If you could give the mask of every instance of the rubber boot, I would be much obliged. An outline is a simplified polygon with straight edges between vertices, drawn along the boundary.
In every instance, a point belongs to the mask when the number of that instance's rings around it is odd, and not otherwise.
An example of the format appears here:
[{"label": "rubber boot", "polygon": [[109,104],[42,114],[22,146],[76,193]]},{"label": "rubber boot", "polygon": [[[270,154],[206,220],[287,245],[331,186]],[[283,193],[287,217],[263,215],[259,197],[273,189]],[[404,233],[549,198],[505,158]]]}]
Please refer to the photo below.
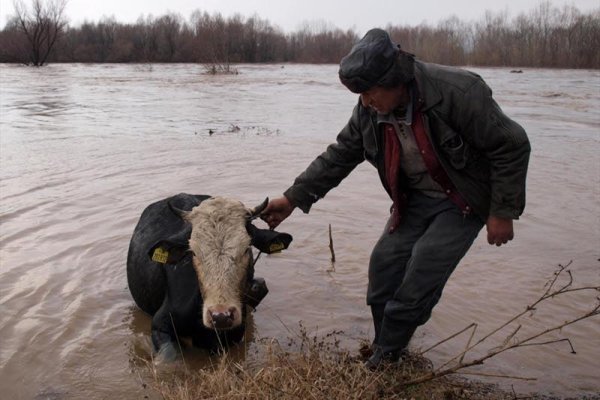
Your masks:
[{"label": "rubber boot", "polygon": [[371,370],[376,370],[397,362],[400,360],[400,357],[405,350],[416,329],[417,326],[405,325],[400,325],[388,319],[384,318],[379,335],[377,343],[373,355],[364,363],[365,367]]}]

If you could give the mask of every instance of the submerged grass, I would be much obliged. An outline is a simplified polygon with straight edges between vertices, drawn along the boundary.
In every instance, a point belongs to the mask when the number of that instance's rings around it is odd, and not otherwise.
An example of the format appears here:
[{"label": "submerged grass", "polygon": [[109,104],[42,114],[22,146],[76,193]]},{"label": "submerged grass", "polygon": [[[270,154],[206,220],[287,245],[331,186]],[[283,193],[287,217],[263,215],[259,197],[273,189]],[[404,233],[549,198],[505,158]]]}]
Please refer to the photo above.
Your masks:
[{"label": "submerged grass", "polygon": [[323,337],[309,336],[301,326],[301,333],[284,345],[275,340],[257,340],[251,353],[242,361],[235,361],[226,353],[222,354],[213,365],[196,370],[181,370],[177,372],[161,373],[150,363],[154,379],[150,384],[159,395],[168,400],[225,399],[311,399],[319,400],[384,399],[515,399],[514,395],[497,390],[494,386],[476,384],[455,378],[442,378],[412,386],[403,386],[401,382],[406,382],[431,370],[431,363],[423,357],[409,355],[400,365],[392,366],[380,371],[372,372],[363,367],[361,354],[353,355],[339,347],[338,332],[333,332]]}]

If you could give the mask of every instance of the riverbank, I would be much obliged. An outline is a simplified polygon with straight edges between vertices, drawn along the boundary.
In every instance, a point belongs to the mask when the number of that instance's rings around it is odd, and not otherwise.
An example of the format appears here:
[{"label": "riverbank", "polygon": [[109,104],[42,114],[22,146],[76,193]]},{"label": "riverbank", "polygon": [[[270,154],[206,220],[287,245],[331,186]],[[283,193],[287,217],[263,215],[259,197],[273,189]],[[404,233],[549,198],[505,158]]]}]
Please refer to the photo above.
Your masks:
[{"label": "riverbank", "polygon": [[491,385],[473,384],[460,379],[445,378],[412,386],[404,386],[402,383],[428,373],[431,364],[426,358],[410,356],[397,366],[390,366],[380,371],[372,372],[363,367],[359,355],[340,350],[334,335],[321,339],[304,335],[283,345],[275,340],[262,340],[259,351],[242,362],[236,362],[226,354],[220,357],[213,366],[193,371],[187,368],[183,359],[179,363],[179,371],[174,371],[172,366],[166,368],[147,363],[152,378],[148,384],[149,388],[154,389],[161,398],[168,400],[188,400],[204,398],[277,399],[320,399],[337,400],[360,399],[509,399],[513,397]]},{"label": "riverbank", "polygon": [[431,373],[432,361],[416,354],[410,354],[398,365],[389,366],[381,371],[372,372],[363,367],[360,351],[352,353],[341,349],[336,331],[321,338],[307,335],[303,330],[300,334],[283,344],[274,339],[262,339],[244,361],[236,361],[226,353],[219,357],[215,356],[215,365],[195,370],[189,369],[184,360],[167,367],[154,364],[151,360],[146,360],[145,365],[149,373],[148,383],[142,383],[147,391],[165,400],[180,400],[228,398],[247,399],[323,399],[334,400],[363,399],[406,399],[449,400],[453,399],[492,400],[524,399],[549,400],[558,398],[535,394],[521,394],[502,390],[496,385],[483,383],[454,375],[411,385],[406,383]]},{"label": "riverbank", "polygon": [[[340,336],[343,332],[335,331],[320,337],[310,335],[300,324],[300,330],[284,344],[274,339],[261,339],[254,345],[242,362],[226,353],[213,356],[212,364],[200,369],[190,368],[183,359],[167,366],[154,363],[150,360],[142,360],[149,373],[148,383],[141,384],[164,400],[224,399],[325,399],[329,400],[370,399],[452,400],[457,399],[484,400],[513,400],[518,399],[549,400],[568,399],[539,394],[526,394],[503,390],[494,384],[484,383],[457,375],[450,375],[416,384],[409,383],[432,373],[433,365],[430,360],[416,353],[407,354],[399,363],[374,372],[363,367],[363,362],[369,354],[369,343],[363,339],[360,349],[350,351],[340,348]],[[591,396],[573,398],[591,400],[600,398]]]}]

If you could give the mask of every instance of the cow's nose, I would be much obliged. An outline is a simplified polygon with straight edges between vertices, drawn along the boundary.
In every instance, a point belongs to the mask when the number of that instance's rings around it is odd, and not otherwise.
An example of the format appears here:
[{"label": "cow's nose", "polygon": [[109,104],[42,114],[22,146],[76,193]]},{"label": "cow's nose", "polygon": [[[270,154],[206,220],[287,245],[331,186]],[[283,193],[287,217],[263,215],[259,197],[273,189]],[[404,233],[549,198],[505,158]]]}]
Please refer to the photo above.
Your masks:
[{"label": "cow's nose", "polygon": [[211,313],[211,317],[214,328],[219,329],[227,329],[232,327],[234,318],[233,317],[233,312],[234,311],[230,310],[225,312],[215,312]]}]

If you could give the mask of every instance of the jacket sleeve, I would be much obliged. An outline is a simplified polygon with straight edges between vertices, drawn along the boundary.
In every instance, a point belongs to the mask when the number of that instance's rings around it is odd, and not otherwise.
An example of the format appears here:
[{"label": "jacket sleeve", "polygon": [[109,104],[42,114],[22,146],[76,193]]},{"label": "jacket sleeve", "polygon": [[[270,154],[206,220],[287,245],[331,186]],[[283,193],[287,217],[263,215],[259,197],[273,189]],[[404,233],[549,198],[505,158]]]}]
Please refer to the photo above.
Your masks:
[{"label": "jacket sleeve", "polygon": [[492,97],[492,92],[482,79],[478,79],[464,95],[465,101],[457,102],[461,105],[455,114],[460,132],[468,136],[471,142],[488,160],[490,167],[490,184],[491,194],[490,215],[506,218],[517,219],[523,212],[525,205],[526,177],[530,152],[530,144],[525,131],[520,125],[506,116]]},{"label": "jacket sleeve", "polygon": [[337,136],[336,142],[328,146],[325,152],[318,156],[295,180],[293,185],[283,193],[293,205],[299,207],[303,212],[308,213],[313,203],[325,196],[328,191],[335,187],[359,164],[364,160],[364,153],[359,112],[360,105],[357,105],[354,109],[352,116],[346,125]]}]

